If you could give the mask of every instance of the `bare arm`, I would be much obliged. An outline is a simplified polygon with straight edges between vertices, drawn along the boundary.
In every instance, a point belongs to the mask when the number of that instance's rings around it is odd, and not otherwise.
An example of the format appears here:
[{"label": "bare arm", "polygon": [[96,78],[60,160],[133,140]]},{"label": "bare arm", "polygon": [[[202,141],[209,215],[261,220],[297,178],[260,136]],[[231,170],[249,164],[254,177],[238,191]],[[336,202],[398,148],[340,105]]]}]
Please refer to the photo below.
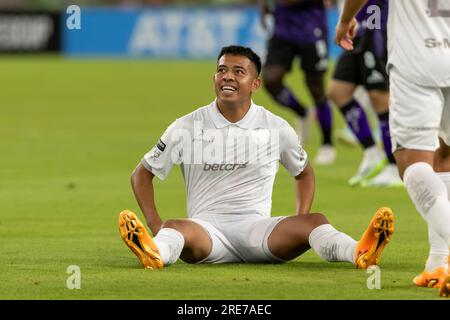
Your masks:
[{"label": "bare arm", "polygon": [[304,170],[297,176],[295,177],[296,183],[295,182],[296,188],[296,213],[300,215],[301,214],[306,214],[310,212],[314,196],[315,188],[315,179],[314,172],[312,166],[308,163]]},{"label": "bare arm", "polygon": [[343,11],[341,15],[339,23],[340,22],[345,23],[349,23],[362,8],[367,2],[369,0],[346,0],[345,2]]},{"label": "bare arm", "polygon": [[344,8],[336,28],[335,37],[335,43],[342,47],[343,49],[348,50],[353,50],[353,43],[352,39],[354,38],[356,34],[357,22],[355,16],[362,8],[366,4],[368,0],[345,0]]},{"label": "bare arm", "polygon": [[132,174],[131,179],[131,185],[137,201],[145,217],[147,224],[152,231],[153,235],[157,234],[161,227],[163,222],[160,217],[157,211],[154,199],[154,193],[153,182],[152,182],[154,175],[140,164],[136,168]]}]

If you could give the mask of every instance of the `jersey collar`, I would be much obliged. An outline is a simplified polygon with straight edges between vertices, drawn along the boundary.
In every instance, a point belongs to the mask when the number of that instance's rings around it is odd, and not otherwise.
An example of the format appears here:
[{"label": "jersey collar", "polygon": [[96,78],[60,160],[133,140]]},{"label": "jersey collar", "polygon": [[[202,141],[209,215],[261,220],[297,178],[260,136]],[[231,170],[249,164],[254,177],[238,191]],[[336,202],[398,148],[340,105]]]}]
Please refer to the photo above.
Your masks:
[{"label": "jersey collar", "polygon": [[237,122],[233,123],[227,120],[222,114],[219,110],[217,105],[217,101],[215,100],[208,109],[211,118],[216,128],[221,129],[233,125],[237,126],[243,129],[254,129],[256,124],[256,118],[255,118],[257,111],[257,106],[252,102],[250,107],[244,118],[243,118]]}]

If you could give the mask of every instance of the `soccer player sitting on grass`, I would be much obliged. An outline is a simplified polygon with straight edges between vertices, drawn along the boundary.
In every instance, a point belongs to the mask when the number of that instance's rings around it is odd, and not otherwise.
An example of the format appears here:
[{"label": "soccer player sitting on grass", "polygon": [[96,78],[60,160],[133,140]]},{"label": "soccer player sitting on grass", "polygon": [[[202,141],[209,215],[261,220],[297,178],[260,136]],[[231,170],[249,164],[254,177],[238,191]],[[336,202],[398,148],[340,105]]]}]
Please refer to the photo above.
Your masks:
[{"label": "soccer player sitting on grass", "polygon": [[[261,59],[250,49],[238,46],[223,47],[218,58],[214,81],[216,98],[214,102],[178,119],[168,128],[154,148],[147,153],[132,174],[132,188],[149,227],[155,237],[151,237],[144,226],[133,212],[126,210],[119,214],[119,229],[122,239],[137,256],[145,268],[158,269],[176,262],[179,258],[188,263],[267,263],[284,262],[294,259],[311,248],[325,261],[345,261],[354,263],[357,268],[366,268],[379,263],[381,252],[390,240],[393,232],[393,215],[389,208],[379,208],[359,242],[332,227],[323,214],[310,212],[315,189],[315,182],[313,170],[293,128],[286,121],[252,102],[252,95],[260,86]],[[153,177],[165,179],[174,164],[180,164],[186,186],[188,218],[162,221],[157,211],[154,199]],[[279,161],[295,179],[297,206],[295,215],[271,217],[271,195]]]}]

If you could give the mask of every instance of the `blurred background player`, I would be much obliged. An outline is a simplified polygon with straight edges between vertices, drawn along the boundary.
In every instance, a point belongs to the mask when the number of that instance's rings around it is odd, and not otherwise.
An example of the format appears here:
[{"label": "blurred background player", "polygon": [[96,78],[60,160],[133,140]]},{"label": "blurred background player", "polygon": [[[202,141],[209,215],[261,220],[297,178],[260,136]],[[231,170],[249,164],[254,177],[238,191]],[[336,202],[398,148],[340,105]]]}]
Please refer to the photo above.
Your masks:
[{"label": "blurred background player", "polygon": [[[357,14],[358,28],[354,42],[354,51],[342,53],[337,62],[334,74],[330,84],[329,96],[342,113],[348,125],[364,150],[363,158],[360,164],[356,175],[348,181],[351,186],[357,185],[383,187],[401,186],[402,182],[398,174],[394,156],[393,157],[389,131],[389,80],[386,72],[387,54],[387,36],[386,32],[388,9],[388,0],[369,0],[362,10]],[[382,143],[384,148],[384,155],[378,147],[370,126],[366,113],[359,102],[355,97],[355,91],[359,85],[363,86],[367,91],[371,105],[378,117]],[[381,13],[377,18],[376,12]]]},{"label": "blurred background player", "polygon": [[[390,124],[393,149],[399,171],[409,195],[417,210],[428,224],[430,247],[430,253],[423,272],[412,281],[417,285],[430,287],[440,286],[440,296],[450,297],[450,278],[448,274],[450,234],[450,73],[449,37],[450,33],[450,1],[396,0],[389,3],[388,42],[388,66],[390,81]],[[353,16],[366,4],[365,0],[347,0],[336,31],[335,41],[346,50],[353,50],[352,38],[356,22]]]},{"label": "blurred background player", "polygon": [[[321,146],[314,160],[315,164],[324,165],[335,163],[336,153],[332,140],[332,112],[325,93],[324,84],[324,77],[328,64],[328,33],[326,11],[323,0],[260,0],[263,27],[267,29],[265,19],[267,15],[273,14],[274,20],[274,28],[272,36],[268,44],[268,52],[263,71],[263,82],[266,89],[273,98],[280,104],[293,110],[297,114],[298,125],[297,132],[303,145],[308,138],[309,123],[316,113],[322,136]],[[305,75],[305,82],[314,101],[315,110],[308,109],[300,102],[291,89],[286,86],[283,81],[287,72],[291,71],[293,60],[298,56],[301,60],[301,67]]]}]

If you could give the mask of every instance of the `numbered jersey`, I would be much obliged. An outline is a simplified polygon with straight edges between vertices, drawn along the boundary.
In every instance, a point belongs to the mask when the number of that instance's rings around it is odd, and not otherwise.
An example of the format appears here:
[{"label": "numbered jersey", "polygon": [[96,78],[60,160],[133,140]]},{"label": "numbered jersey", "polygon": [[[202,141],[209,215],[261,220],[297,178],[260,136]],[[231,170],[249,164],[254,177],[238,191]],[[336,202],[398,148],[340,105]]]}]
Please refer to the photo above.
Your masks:
[{"label": "numbered jersey", "polygon": [[450,0],[395,0],[389,2],[388,39],[388,69],[393,67],[408,80],[418,84],[427,86],[450,87]]}]

